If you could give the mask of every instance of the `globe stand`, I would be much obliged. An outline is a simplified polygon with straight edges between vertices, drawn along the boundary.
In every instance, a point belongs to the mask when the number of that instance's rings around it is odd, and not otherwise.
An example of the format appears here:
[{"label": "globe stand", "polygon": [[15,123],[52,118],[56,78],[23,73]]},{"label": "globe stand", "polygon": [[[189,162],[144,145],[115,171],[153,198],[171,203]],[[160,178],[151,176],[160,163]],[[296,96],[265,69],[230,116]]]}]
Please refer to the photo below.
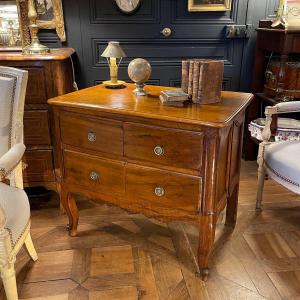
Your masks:
[{"label": "globe stand", "polygon": [[136,87],[136,89],[132,92],[134,93],[138,96],[147,96],[148,93],[147,92],[144,87],[145,87],[145,84],[143,83],[135,83]]}]

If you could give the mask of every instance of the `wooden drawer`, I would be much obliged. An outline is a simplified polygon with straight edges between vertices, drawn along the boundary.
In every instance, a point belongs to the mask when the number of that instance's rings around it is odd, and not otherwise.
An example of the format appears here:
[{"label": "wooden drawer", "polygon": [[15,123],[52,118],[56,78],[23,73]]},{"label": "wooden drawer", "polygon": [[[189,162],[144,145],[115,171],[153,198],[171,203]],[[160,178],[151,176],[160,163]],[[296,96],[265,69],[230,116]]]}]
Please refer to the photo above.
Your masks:
[{"label": "wooden drawer", "polygon": [[124,194],[125,189],[124,180],[124,163],[115,161],[97,158],[87,155],[65,150],[64,155],[64,160],[65,172],[64,176],[67,183],[72,184],[77,186],[78,185],[95,192],[96,191],[113,194],[113,193]]},{"label": "wooden drawer", "polygon": [[36,150],[34,151],[26,151],[24,157],[23,161],[27,164],[27,168],[23,171],[24,181],[25,183],[34,182],[50,182],[55,181],[55,177],[53,163],[52,150]]},{"label": "wooden drawer", "polygon": [[22,69],[24,69],[28,71],[28,81],[26,95],[26,104],[33,104],[42,103],[46,104],[47,102],[46,88],[45,81],[46,83],[45,75],[45,71],[44,67],[22,67]]},{"label": "wooden drawer", "polygon": [[202,164],[203,146],[203,134],[180,130],[165,129],[158,127],[147,126],[131,124],[131,123],[124,124],[125,156],[130,159],[152,162],[160,165],[164,165],[181,168],[196,170],[200,170]]},{"label": "wooden drawer", "polygon": [[62,139],[63,143],[70,145],[97,151],[116,155],[123,156],[123,130],[121,122],[113,121],[103,121],[98,119],[96,120],[83,118],[82,116],[74,114],[64,114],[61,120],[61,129]]},{"label": "wooden drawer", "polygon": [[24,137],[25,145],[50,145],[51,143],[49,128],[48,111],[46,110],[36,110],[32,111],[25,111],[24,114]]},{"label": "wooden drawer", "polygon": [[126,167],[126,197],[133,207],[144,212],[149,211],[155,214],[167,217],[183,216],[196,213],[200,208],[201,186],[201,178],[197,177],[184,175],[176,173],[145,167],[141,167],[129,164]]}]

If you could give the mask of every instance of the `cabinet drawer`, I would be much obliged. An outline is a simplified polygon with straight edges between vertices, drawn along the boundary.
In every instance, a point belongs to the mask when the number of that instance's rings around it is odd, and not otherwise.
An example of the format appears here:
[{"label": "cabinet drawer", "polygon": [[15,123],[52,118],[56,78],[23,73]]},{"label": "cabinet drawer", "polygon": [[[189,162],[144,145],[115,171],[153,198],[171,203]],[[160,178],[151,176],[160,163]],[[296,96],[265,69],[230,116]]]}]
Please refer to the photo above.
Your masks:
[{"label": "cabinet drawer", "polygon": [[21,69],[24,69],[28,71],[28,81],[26,93],[26,104],[38,104],[42,103],[46,104],[47,102],[46,87],[45,71],[44,67],[24,67]]},{"label": "cabinet drawer", "polygon": [[24,114],[24,135],[25,145],[50,145],[51,143],[49,128],[48,111],[46,110],[37,110],[33,111],[25,111]]},{"label": "cabinet drawer", "polygon": [[113,121],[104,121],[97,119],[86,119],[81,116],[73,114],[64,114],[61,120],[61,129],[62,139],[63,143],[70,145],[97,151],[116,155],[123,156],[123,131],[121,122]]},{"label": "cabinet drawer", "polygon": [[165,129],[158,127],[147,126],[131,124],[132,123],[126,123],[124,127],[125,152],[125,156],[130,159],[146,161],[152,162],[161,165],[165,165],[179,168],[183,168],[196,170],[200,170],[202,162],[203,148],[203,134],[180,130]]},{"label": "cabinet drawer", "polygon": [[55,177],[53,163],[53,158],[51,150],[36,150],[32,151],[26,151],[23,160],[25,164],[26,162],[27,168],[23,172],[24,182],[50,182],[55,181]]},{"label": "cabinet drawer", "polygon": [[201,186],[201,178],[192,176],[183,175],[171,172],[128,164],[126,167],[126,197],[134,208],[149,211],[166,217],[183,216],[195,213],[199,210],[200,206]]},{"label": "cabinet drawer", "polygon": [[82,154],[75,152],[66,150],[64,153],[65,179],[67,183],[81,186],[88,189],[92,191],[97,191],[105,193],[113,193],[124,194],[125,187],[124,184],[124,163],[115,161],[97,158],[88,155]]}]

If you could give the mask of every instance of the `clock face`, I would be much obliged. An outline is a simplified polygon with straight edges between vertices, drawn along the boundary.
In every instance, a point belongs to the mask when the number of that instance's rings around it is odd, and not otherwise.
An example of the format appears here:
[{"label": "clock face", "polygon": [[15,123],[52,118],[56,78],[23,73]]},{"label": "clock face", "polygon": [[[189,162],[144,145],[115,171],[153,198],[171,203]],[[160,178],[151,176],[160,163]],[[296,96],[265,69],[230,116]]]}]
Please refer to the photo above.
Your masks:
[{"label": "clock face", "polygon": [[131,14],[135,12],[140,6],[141,2],[141,0],[114,0],[117,6],[120,10],[122,12],[126,14]]}]

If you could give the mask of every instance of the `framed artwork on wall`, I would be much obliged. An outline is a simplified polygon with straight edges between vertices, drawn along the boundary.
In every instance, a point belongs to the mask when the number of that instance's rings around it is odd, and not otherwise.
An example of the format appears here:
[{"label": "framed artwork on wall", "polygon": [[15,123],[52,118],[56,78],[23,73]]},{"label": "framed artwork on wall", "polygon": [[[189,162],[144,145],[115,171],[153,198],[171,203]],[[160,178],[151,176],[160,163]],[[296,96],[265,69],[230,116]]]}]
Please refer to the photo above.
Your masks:
[{"label": "framed artwork on wall", "polygon": [[35,0],[36,10],[38,15],[36,23],[40,29],[55,29],[61,41],[66,41],[66,37],[64,21],[63,13],[62,0]]},{"label": "framed artwork on wall", "polygon": [[30,43],[29,26],[27,14],[28,14],[27,3],[21,0],[2,0],[0,3],[0,51],[21,51],[22,47],[27,45]]},{"label": "framed artwork on wall", "polygon": [[273,22],[272,27],[282,26],[286,28],[287,29],[299,29],[300,27],[300,1],[298,0],[280,0],[278,6],[276,18]]},{"label": "framed artwork on wall", "polygon": [[188,10],[191,12],[200,12],[219,11],[230,11],[231,9],[232,0],[188,0]]}]

